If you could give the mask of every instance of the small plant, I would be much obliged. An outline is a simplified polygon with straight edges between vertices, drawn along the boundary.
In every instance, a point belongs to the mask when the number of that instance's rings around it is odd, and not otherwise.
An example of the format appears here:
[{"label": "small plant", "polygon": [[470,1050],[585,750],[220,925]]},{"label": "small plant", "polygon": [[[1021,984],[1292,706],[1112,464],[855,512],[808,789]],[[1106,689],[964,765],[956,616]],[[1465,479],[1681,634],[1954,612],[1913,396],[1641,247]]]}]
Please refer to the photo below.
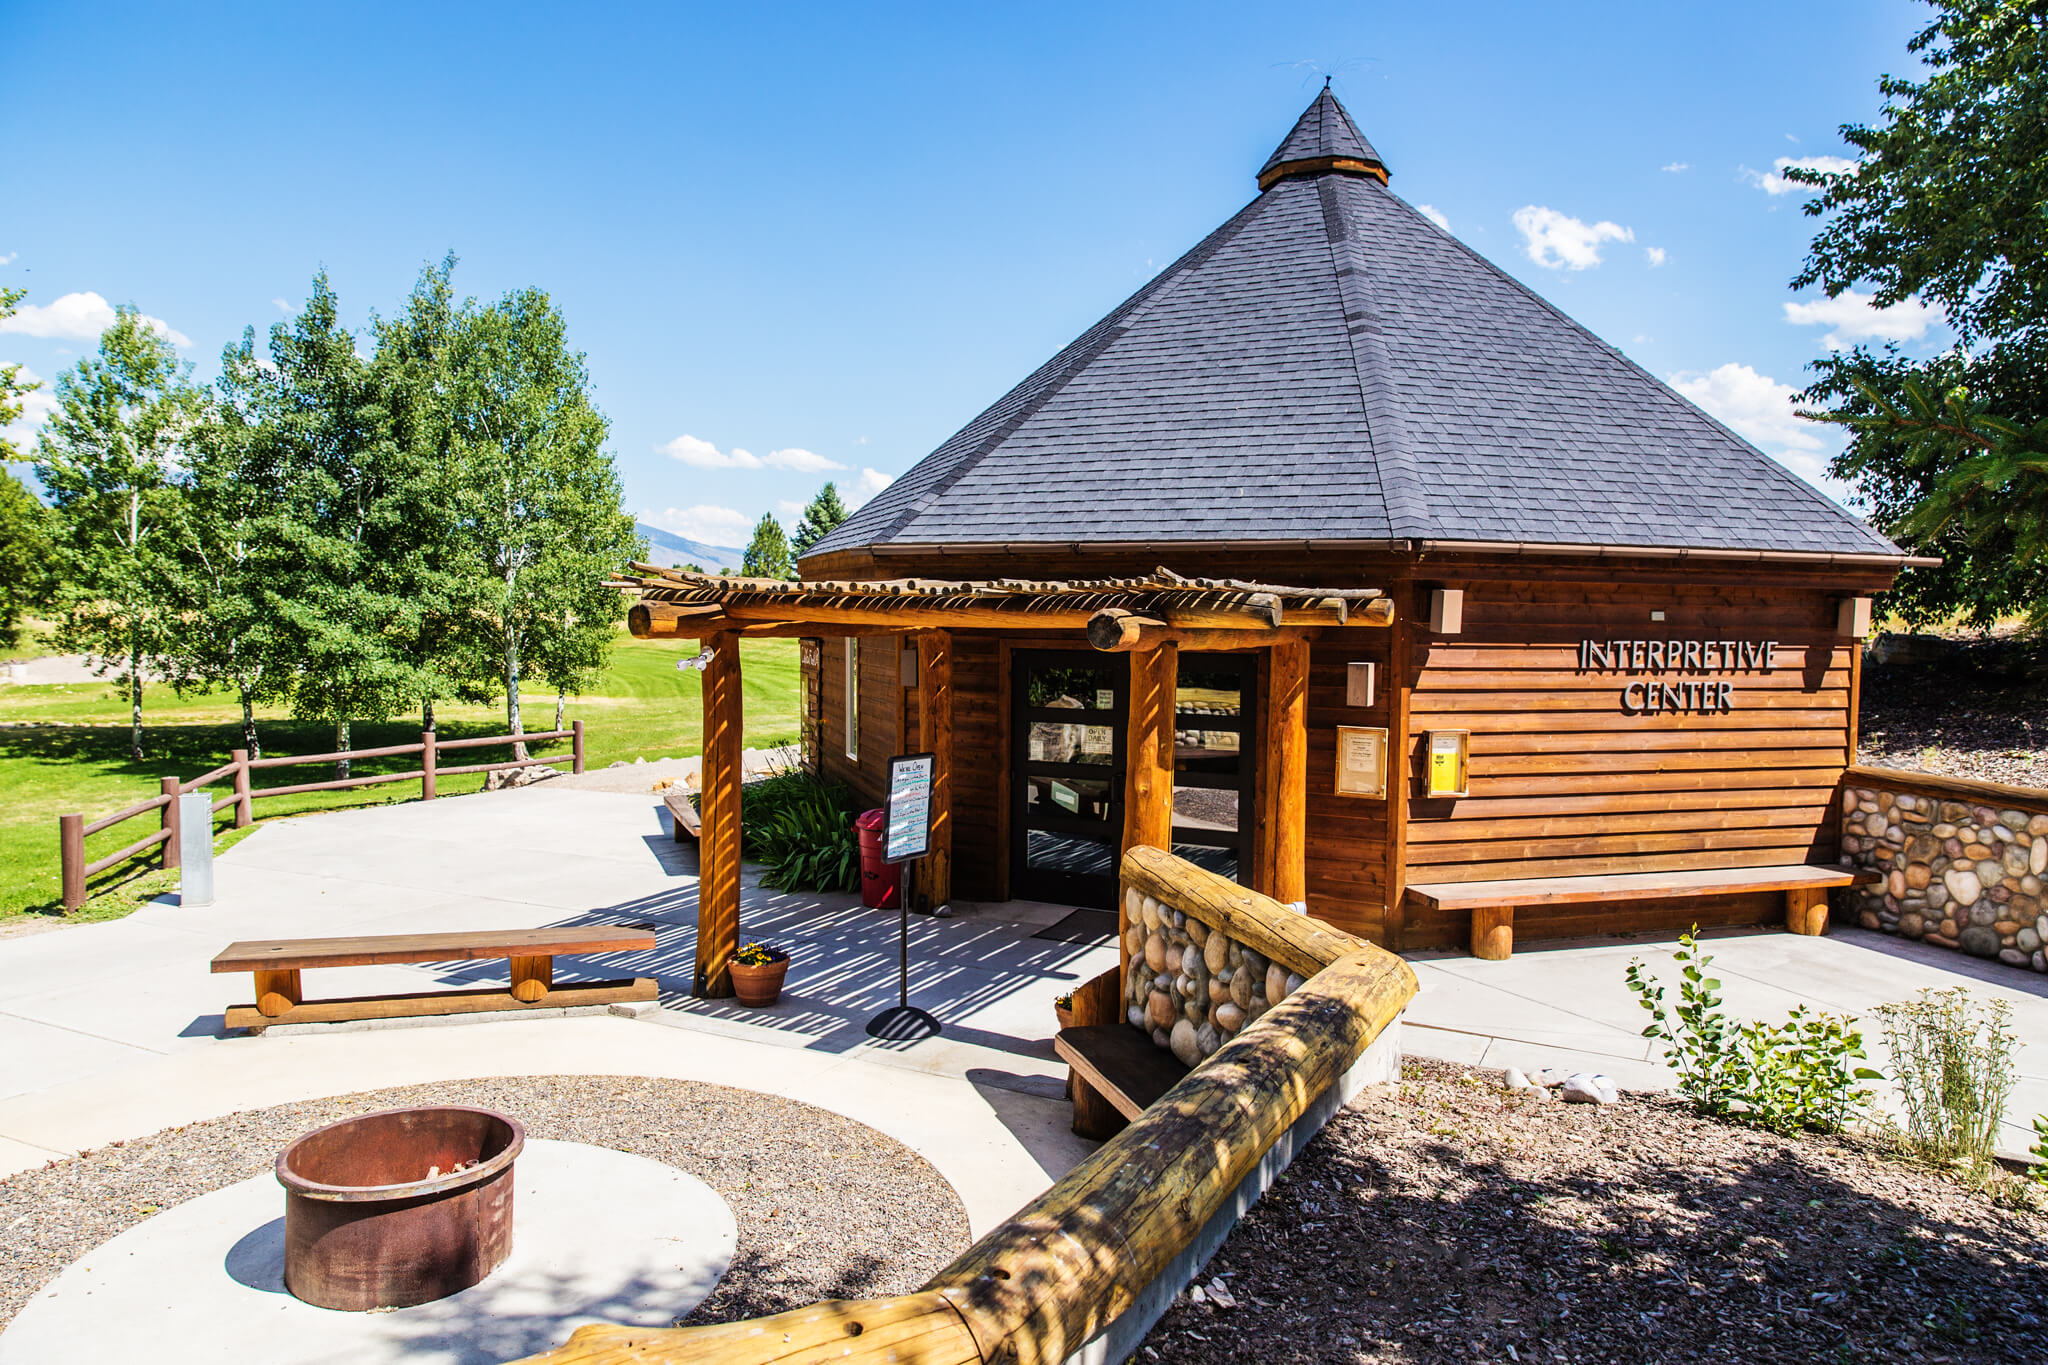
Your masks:
[{"label": "small plant", "polygon": [[1666,988],[1636,960],[1627,969],[1627,985],[1654,1021],[1642,1033],[1665,1044],[1664,1060],[1679,1074],[1679,1089],[1704,1115],[1748,1121],[1781,1133],[1802,1130],[1839,1131],[1868,1106],[1873,1093],[1857,1083],[1881,1078],[1876,1070],[1853,1065],[1867,1056],[1856,1021],[1796,1007],[1781,1025],[1749,1021],[1734,1026],[1721,1008],[1720,981],[1706,974],[1713,958],[1700,950],[1693,931],[1682,935],[1675,958],[1681,969],[1677,1007],[1666,1005]]},{"label": "small plant", "polygon": [[2048,1113],[2034,1117],[2033,1124],[2037,1139],[2029,1150],[2029,1154],[2038,1159],[2038,1163],[2031,1167],[2028,1173],[2029,1178],[2038,1184],[2048,1188]]},{"label": "small plant", "polygon": [[1054,1003],[1056,1010],[1067,1011],[1072,1009],[1073,1001],[1073,992],[1067,992],[1056,997]]},{"label": "small plant", "polygon": [[744,786],[741,795],[742,856],[766,866],[761,885],[777,890],[849,891],[858,889],[858,845],[852,826],[853,800],[846,788],[800,769],[789,769]]},{"label": "small plant", "polygon": [[1999,1122],[2015,1081],[2009,1004],[2000,998],[1977,1003],[1965,987],[1924,991],[1914,1000],[1878,1007],[1906,1120],[1906,1140],[1914,1152],[1930,1162],[1963,1165],[1974,1179],[1988,1171]]},{"label": "small plant", "polygon": [[789,959],[789,952],[754,940],[742,945],[735,956],[734,961],[747,966],[766,966]]}]

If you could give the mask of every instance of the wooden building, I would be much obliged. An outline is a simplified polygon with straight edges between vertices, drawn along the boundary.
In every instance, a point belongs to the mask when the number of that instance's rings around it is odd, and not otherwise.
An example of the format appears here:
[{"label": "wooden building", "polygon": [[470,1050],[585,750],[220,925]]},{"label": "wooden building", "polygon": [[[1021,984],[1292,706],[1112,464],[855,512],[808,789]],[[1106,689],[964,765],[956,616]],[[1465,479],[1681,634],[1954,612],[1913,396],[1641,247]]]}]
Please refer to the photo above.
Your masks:
[{"label": "wooden building", "polygon": [[797,585],[654,576],[633,615],[637,632],[708,640],[705,913],[699,988],[717,991],[737,898],[736,796],[739,638],[755,633],[805,637],[807,749],[822,770],[878,802],[891,755],[930,748],[941,756],[944,837],[921,890],[929,897],[1120,904],[1114,874],[1122,847],[1157,844],[1394,949],[1463,945],[1504,957],[1515,937],[1774,921],[1818,932],[1838,870],[1830,808],[1855,747],[1858,670],[1871,597],[1911,563],[1901,551],[1391,194],[1384,162],[1325,90],[1259,172],[1251,203],[812,548]]}]

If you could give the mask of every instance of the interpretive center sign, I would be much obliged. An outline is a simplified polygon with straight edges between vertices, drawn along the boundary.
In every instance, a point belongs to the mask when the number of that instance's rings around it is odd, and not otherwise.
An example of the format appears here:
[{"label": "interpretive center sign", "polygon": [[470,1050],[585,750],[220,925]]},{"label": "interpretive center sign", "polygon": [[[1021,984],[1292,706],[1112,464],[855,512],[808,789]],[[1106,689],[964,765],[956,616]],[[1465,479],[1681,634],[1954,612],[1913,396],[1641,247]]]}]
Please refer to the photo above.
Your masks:
[{"label": "interpretive center sign", "polygon": [[898,863],[926,856],[929,850],[932,787],[935,770],[935,755],[931,753],[896,756],[890,760],[886,814],[884,860],[889,863]]},{"label": "interpretive center sign", "polygon": [[[1579,647],[1579,669],[1584,672],[1701,674],[1706,673],[1767,672],[1772,669],[1776,641],[1688,639],[1648,640],[1581,640]],[[1732,680],[1680,676],[1676,681],[1637,678],[1623,685],[1620,700],[1624,714],[1651,715],[1678,713],[1715,714],[1733,711]]]}]

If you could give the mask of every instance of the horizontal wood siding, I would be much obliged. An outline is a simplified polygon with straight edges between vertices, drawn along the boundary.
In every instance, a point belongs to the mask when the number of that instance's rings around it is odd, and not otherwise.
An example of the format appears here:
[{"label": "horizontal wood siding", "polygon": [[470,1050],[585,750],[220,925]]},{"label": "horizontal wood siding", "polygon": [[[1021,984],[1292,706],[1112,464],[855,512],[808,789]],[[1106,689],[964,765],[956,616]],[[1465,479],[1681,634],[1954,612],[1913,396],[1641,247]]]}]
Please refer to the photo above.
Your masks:
[{"label": "horizontal wood siding", "polygon": [[[1811,588],[1467,581],[1459,636],[1414,635],[1408,771],[1420,790],[1425,731],[1440,728],[1472,732],[1469,797],[1412,801],[1405,861],[1409,881],[1447,882],[1833,861],[1833,794],[1847,755],[1854,643],[1836,635],[1835,595]],[[1782,896],[1583,907],[1517,914],[1516,937],[1766,921],[1783,915]],[[1775,640],[1772,670],[1581,671],[1578,644],[1585,638]],[[1621,706],[1622,687],[1641,680],[1726,682],[1730,685],[1730,712],[1630,715]],[[1405,946],[1463,942],[1467,919],[1410,909]]]},{"label": "horizontal wood siding", "polygon": [[822,769],[825,776],[848,784],[863,809],[881,804],[885,793],[888,758],[905,751],[899,746],[904,709],[898,659],[900,641],[892,636],[864,637],[859,644],[861,682],[860,691],[859,762],[849,760],[845,753],[845,688],[844,646],[838,638],[827,639],[822,653],[824,671]]},{"label": "horizontal wood siding", "polygon": [[[1390,725],[1389,631],[1382,628],[1326,631],[1311,647],[1307,717],[1308,765],[1307,893],[1310,913],[1347,932],[1382,941],[1386,935],[1388,801],[1335,795],[1336,729],[1341,725],[1386,727]],[[1347,664],[1368,661],[1379,665],[1375,703],[1370,709],[1347,706]]]}]

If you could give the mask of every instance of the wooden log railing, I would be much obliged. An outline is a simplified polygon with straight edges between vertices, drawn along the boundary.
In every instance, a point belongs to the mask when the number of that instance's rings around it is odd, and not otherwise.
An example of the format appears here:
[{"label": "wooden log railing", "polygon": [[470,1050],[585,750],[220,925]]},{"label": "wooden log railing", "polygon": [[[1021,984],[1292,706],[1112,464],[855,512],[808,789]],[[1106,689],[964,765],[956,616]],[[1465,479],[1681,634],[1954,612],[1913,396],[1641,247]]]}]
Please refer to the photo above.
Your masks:
[{"label": "wooden log railing", "polygon": [[909,1296],[855,1301],[834,1300],[763,1318],[691,1329],[585,1325],[557,1350],[528,1358],[522,1365],[807,1365],[829,1361],[852,1365],[917,1362],[921,1365],[1058,1365],[1115,1322],[1193,1241],[1281,1137],[1352,1067],[1416,992],[1416,978],[1401,958],[1156,849],[1139,847],[1123,858],[1123,880],[1306,974],[1305,983],[1209,1057],[1123,1131]]},{"label": "wooden log railing", "polygon": [[[232,791],[211,805],[213,815],[232,806],[234,827],[242,828],[254,823],[253,802],[260,798],[352,789],[402,781],[421,781],[423,800],[436,797],[436,776],[496,771],[569,762],[575,774],[585,771],[584,726],[578,719],[568,729],[440,741],[433,731],[423,731],[420,743],[316,754],[251,758],[246,749],[232,749],[230,762],[191,780],[161,777],[159,795],[88,822],[82,813],[59,815],[62,904],[66,912],[82,907],[88,898],[90,877],[161,846],[160,866],[169,871],[179,865],[179,797],[231,779]],[[253,771],[292,766],[413,755],[423,758],[419,769],[310,783],[255,787],[250,779]],[[437,764],[438,750],[545,742],[569,738],[568,754],[448,767]],[[161,811],[158,830],[92,862],[85,861],[85,838],[152,811]]]}]

